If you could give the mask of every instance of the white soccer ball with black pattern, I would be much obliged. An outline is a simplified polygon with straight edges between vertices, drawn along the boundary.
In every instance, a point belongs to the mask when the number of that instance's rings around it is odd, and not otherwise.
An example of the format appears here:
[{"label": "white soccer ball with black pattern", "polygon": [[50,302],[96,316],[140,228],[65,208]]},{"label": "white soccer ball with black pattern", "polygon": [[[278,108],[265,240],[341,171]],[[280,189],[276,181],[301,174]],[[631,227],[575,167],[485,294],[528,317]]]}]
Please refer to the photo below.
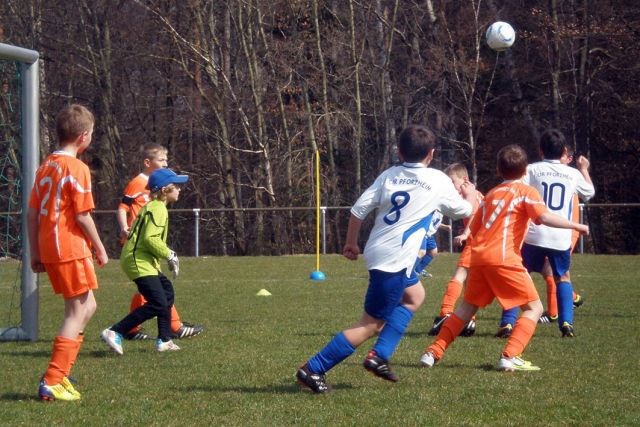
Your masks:
[{"label": "white soccer ball with black pattern", "polygon": [[516,37],[514,29],[509,23],[499,21],[490,25],[486,33],[486,41],[488,46],[495,51],[502,51],[512,46]]}]

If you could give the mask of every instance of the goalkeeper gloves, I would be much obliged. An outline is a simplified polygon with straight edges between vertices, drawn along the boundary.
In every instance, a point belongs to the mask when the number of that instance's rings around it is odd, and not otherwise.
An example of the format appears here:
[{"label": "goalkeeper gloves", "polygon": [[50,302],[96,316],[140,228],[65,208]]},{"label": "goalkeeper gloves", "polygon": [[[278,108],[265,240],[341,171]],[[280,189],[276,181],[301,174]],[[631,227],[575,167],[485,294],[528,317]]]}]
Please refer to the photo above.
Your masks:
[{"label": "goalkeeper gloves", "polygon": [[177,254],[172,250],[170,250],[170,252],[167,258],[169,269],[173,274],[173,278],[174,280],[178,277],[179,273],[179,260]]}]

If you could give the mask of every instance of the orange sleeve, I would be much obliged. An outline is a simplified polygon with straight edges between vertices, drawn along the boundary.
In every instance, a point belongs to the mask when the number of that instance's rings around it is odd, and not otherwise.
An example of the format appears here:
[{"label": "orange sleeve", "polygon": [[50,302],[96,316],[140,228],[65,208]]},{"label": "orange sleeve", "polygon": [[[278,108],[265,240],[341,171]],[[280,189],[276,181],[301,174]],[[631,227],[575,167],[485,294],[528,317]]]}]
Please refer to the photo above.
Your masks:
[{"label": "orange sleeve", "polygon": [[76,214],[93,210],[95,206],[94,203],[91,190],[91,178],[89,169],[84,163],[76,162],[77,170],[72,172],[76,180],[76,185],[69,186],[70,189],[74,207]]}]

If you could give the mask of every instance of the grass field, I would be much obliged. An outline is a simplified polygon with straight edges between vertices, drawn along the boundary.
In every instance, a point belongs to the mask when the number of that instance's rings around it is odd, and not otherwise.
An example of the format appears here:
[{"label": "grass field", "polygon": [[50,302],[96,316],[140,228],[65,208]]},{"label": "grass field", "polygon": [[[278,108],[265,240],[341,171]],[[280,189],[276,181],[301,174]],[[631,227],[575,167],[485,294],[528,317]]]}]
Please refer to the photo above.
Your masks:
[{"label": "grass field", "polygon": [[[37,400],[37,381],[47,365],[53,338],[62,318],[62,299],[53,295],[45,277],[41,277],[40,340],[36,342],[0,343],[0,362],[6,377],[0,381],[0,425],[129,425],[190,426],[213,425],[546,425],[640,425],[640,349],[640,256],[575,256],[572,269],[576,289],[587,301],[575,314],[576,339],[561,339],[556,324],[540,325],[525,355],[543,370],[529,373],[500,373],[494,370],[504,342],[493,337],[500,314],[496,304],[479,313],[476,336],[457,339],[438,366],[430,370],[419,368],[418,361],[429,328],[458,257],[442,253],[429,268],[434,277],[426,283],[427,297],[391,362],[401,381],[393,385],[374,377],[360,366],[373,341],[362,346],[358,351],[326,376],[335,391],[320,397],[300,388],[294,381],[295,368],[321,348],[334,334],[358,320],[368,279],[363,261],[351,262],[339,256],[324,256],[321,263],[328,280],[318,283],[307,279],[316,264],[312,256],[181,259],[181,277],[175,282],[178,309],[185,321],[204,323],[206,331],[196,338],[178,341],[183,350],[169,354],[153,352],[153,341],[125,342],[125,356],[115,356],[99,338],[99,331],[125,315],[134,287],[120,271],[116,261],[99,271],[98,311],[87,328],[85,342],[74,372],[84,399],[73,403],[44,403]],[[4,296],[12,278],[4,274],[2,284]],[[262,287],[274,294],[269,297],[254,296]],[[535,278],[544,301],[543,281]],[[146,330],[155,331],[155,322],[148,322]]]}]

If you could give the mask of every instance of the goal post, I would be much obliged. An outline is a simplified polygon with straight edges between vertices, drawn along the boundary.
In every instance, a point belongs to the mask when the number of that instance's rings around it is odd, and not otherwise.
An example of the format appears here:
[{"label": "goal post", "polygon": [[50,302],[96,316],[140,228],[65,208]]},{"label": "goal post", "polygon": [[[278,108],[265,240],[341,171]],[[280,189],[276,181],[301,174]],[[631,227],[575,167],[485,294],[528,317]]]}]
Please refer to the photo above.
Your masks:
[{"label": "goal post", "polygon": [[21,226],[20,230],[21,240],[21,326],[0,328],[0,341],[37,340],[38,336],[38,316],[39,298],[37,280],[37,276],[31,269],[31,265],[27,225],[28,200],[31,189],[34,183],[35,172],[39,162],[39,52],[11,45],[0,43],[0,60],[19,61],[20,67],[21,101],[21,196]]}]

